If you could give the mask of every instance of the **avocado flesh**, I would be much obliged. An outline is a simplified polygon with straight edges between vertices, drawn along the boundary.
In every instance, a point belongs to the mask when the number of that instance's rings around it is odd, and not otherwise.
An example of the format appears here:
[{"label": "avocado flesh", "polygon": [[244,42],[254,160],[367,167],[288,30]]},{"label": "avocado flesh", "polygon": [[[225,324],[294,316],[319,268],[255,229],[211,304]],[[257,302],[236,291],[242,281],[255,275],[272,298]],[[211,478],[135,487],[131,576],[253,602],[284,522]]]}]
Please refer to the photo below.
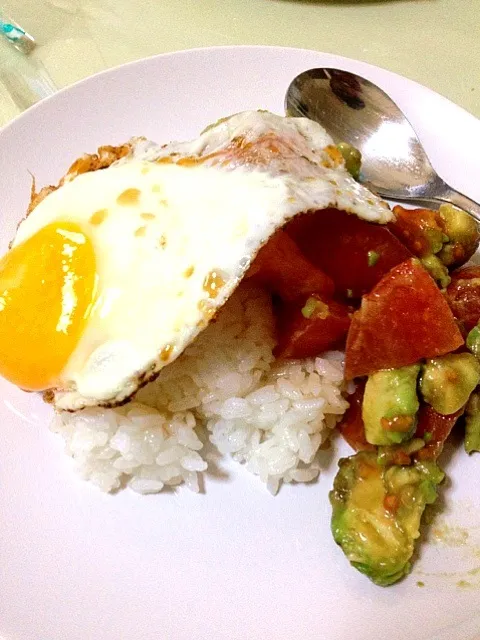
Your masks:
[{"label": "avocado flesh", "polygon": [[366,575],[378,586],[387,586],[393,584],[409,573],[411,567],[410,562],[414,549],[415,540],[419,537],[420,521],[426,505],[434,502],[437,496],[436,486],[443,480],[444,474],[434,462],[423,463],[417,462],[411,466],[394,465],[386,468],[378,464],[375,452],[359,452],[353,456],[340,460],[339,468],[330,497],[333,511],[331,525],[334,541],[341,546],[347,558],[355,568]]},{"label": "avocado flesh", "polygon": [[449,354],[428,360],[424,366],[421,378],[420,389],[424,399],[429,404],[439,413],[443,415],[450,415],[461,409],[467,402],[470,396],[480,381],[480,364],[474,354],[466,353]]},{"label": "avocado flesh", "polygon": [[419,407],[416,388],[420,365],[412,365],[397,369],[381,370],[369,376],[366,385],[362,408],[362,417],[364,422],[366,439],[370,443],[376,445],[387,445],[398,444],[407,440],[412,436],[416,423],[416,417]]},{"label": "avocado flesh", "polygon": [[477,325],[471,329],[467,336],[466,341],[466,346],[473,354],[477,359],[480,359],[480,327],[477,323]]},{"label": "avocado flesh", "polygon": [[[439,214],[443,221],[445,233],[449,240],[443,245],[442,249],[438,252],[438,256],[445,265],[450,267],[464,263],[474,254],[478,245],[479,237],[479,228],[474,218],[462,210],[448,204],[442,204],[439,209]],[[461,260],[457,261],[460,254]]]},{"label": "avocado flesh", "polygon": [[344,159],[345,167],[354,179],[358,180],[360,175],[362,158],[360,151],[348,143],[344,142],[340,142],[337,147]]},{"label": "avocado flesh", "polygon": [[465,449],[467,453],[480,452],[480,391],[477,389],[471,396],[466,407],[465,416]]},{"label": "avocado flesh", "polygon": [[450,284],[451,280],[447,268],[437,256],[432,254],[430,254],[420,259],[423,266],[430,274],[432,278],[436,281],[439,288],[444,289]]}]

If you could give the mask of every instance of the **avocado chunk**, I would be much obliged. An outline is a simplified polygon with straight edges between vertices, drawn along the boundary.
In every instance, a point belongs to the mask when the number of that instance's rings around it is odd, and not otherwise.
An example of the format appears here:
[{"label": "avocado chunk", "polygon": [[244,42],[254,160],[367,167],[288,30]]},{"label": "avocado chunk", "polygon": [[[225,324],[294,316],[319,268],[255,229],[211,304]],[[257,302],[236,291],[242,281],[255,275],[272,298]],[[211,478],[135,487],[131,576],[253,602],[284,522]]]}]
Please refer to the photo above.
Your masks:
[{"label": "avocado chunk", "polygon": [[420,389],[424,399],[429,404],[439,413],[443,415],[453,414],[464,406],[468,400],[470,395],[480,381],[480,364],[472,353],[460,353],[447,355],[428,360],[424,366],[421,378]]},{"label": "avocado chunk", "polygon": [[362,157],[360,151],[348,143],[344,142],[340,142],[337,147],[343,157],[345,162],[345,166],[347,170],[352,176],[354,178],[358,180],[360,174]]},{"label": "avocado chunk", "polygon": [[443,471],[433,462],[416,462],[411,466],[394,465],[386,468],[378,464],[376,454],[372,452],[360,452],[352,456],[339,461],[339,467],[330,496],[332,507],[331,529],[335,542],[340,545],[347,558],[355,568],[366,575],[377,585],[387,586],[396,582],[409,573],[411,566],[410,562],[414,549],[415,540],[419,537],[420,522],[426,505],[434,502],[437,496],[436,486],[444,479]]},{"label": "avocado chunk", "polygon": [[369,443],[376,445],[385,445],[398,444],[410,438],[415,428],[416,422],[416,416],[419,406],[416,389],[417,379],[420,369],[420,365],[412,365],[397,369],[381,370],[370,375],[367,380],[362,408],[362,417],[364,422],[366,438]]},{"label": "avocado chunk", "polygon": [[465,449],[467,453],[480,452],[480,390],[477,390],[472,393],[466,406],[465,415]]},{"label": "avocado chunk", "polygon": [[480,327],[477,325],[471,329],[467,336],[466,341],[466,345],[469,350],[480,360]]},{"label": "avocado chunk", "polygon": [[447,268],[439,258],[436,255],[430,254],[420,259],[423,266],[430,274],[440,288],[445,289],[450,284],[451,280]]},{"label": "avocado chunk", "polygon": [[468,261],[475,252],[478,246],[480,238],[479,228],[475,220],[464,211],[448,204],[442,204],[439,209],[439,214],[444,223],[444,230],[448,239],[439,253],[438,256],[446,266],[452,267],[461,265]]},{"label": "avocado chunk", "polygon": [[380,446],[378,450],[377,460],[380,465],[385,466],[393,464],[403,465],[407,465],[411,464],[411,456],[413,455],[425,447],[426,442],[423,438],[413,437],[412,439],[398,445]]}]

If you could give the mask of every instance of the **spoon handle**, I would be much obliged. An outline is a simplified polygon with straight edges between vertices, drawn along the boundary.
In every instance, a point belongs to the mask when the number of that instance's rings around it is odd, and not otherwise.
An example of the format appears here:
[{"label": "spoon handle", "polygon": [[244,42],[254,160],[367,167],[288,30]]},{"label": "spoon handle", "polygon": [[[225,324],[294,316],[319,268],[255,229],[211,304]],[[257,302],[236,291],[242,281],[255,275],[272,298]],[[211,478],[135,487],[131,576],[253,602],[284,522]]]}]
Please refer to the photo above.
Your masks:
[{"label": "spoon handle", "polygon": [[437,199],[455,206],[469,213],[478,221],[480,222],[480,205],[471,199],[450,187],[445,183],[445,190],[437,195]]},{"label": "spoon handle", "polygon": [[402,202],[409,202],[416,205],[437,208],[441,204],[446,203],[451,204],[463,210],[472,216],[476,221],[480,223],[480,205],[468,197],[452,188],[440,178],[438,178],[424,187],[423,186],[418,189],[411,189],[408,196],[402,193],[376,188],[372,185],[373,189],[382,197],[392,200],[396,200]]},{"label": "spoon handle", "polygon": [[436,179],[426,187],[423,195],[428,199],[430,198],[438,203],[446,203],[451,204],[467,212],[479,222],[480,222],[480,205],[471,199],[451,187],[438,176],[436,176]]}]

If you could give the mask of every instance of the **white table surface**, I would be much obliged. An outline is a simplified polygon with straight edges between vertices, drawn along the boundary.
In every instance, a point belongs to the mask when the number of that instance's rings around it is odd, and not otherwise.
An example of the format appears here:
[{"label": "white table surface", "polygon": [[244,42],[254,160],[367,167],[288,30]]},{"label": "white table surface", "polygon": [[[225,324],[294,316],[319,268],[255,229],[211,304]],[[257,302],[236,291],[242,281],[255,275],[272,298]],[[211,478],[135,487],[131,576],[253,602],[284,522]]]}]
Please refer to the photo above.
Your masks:
[{"label": "white table surface", "polygon": [[[129,61],[163,52],[204,46],[233,44],[266,44],[309,48],[363,60],[402,74],[434,89],[479,117],[480,113],[480,0],[221,0],[57,0],[3,0],[2,8],[32,34],[39,43],[31,58],[44,68],[58,89],[101,70]],[[0,87],[0,126],[22,110],[23,106],[14,103],[8,89]],[[11,57],[8,46],[0,45],[0,63]],[[17,58],[12,62],[20,68],[23,62]]]}]

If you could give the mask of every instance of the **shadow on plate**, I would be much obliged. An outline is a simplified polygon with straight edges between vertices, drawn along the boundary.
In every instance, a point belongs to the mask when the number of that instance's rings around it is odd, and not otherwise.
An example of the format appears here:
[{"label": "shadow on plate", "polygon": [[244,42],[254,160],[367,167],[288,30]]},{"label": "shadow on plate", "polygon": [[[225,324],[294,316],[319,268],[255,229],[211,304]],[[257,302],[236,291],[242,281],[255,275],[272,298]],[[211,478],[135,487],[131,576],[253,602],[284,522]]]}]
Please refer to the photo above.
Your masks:
[{"label": "shadow on plate", "polygon": [[231,482],[232,480],[231,474],[223,466],[227,459],[225,456],[223,456],[209,440],[205,433],[199,436],[203,443],[203,447],[201,452],[202,456],[208,463],[208,469],[199,475],[199,493],[205,494],[207,490],[206,485],[211,478],[216,481]]},{"label": "shadow on plate", "polygon": [[[230,456],[221,454],[209,440],[207,433],[200,433],[199,436],[203,443],[202,456],[208,463],[208,467],[206,471],[199,475],[199,493],[205,494],[208,490],[208,483],[211,478],[215,481],[230,482],[234,481],[233,474],[225,468],[225,464],[230,465],[232,464],[240,468],[245,465],[237,462],[233,462]],[[332,434],[332,438],[316,454],[315,459],[318,463],[320,467],[320,474],[311,481],[299,483],[303,486],[315,486],[325,473],[331,474],[332,470],[332,466],[336,470],[339,456],[336,447],[336,438],[337,434]],[[254,476],[259,486],[268,491],[267,486],[262,482],[258,476]],[[285,483],[281,483],[279,488],[280,493]],[[294,485],[298,483],[293,482]]]}]

